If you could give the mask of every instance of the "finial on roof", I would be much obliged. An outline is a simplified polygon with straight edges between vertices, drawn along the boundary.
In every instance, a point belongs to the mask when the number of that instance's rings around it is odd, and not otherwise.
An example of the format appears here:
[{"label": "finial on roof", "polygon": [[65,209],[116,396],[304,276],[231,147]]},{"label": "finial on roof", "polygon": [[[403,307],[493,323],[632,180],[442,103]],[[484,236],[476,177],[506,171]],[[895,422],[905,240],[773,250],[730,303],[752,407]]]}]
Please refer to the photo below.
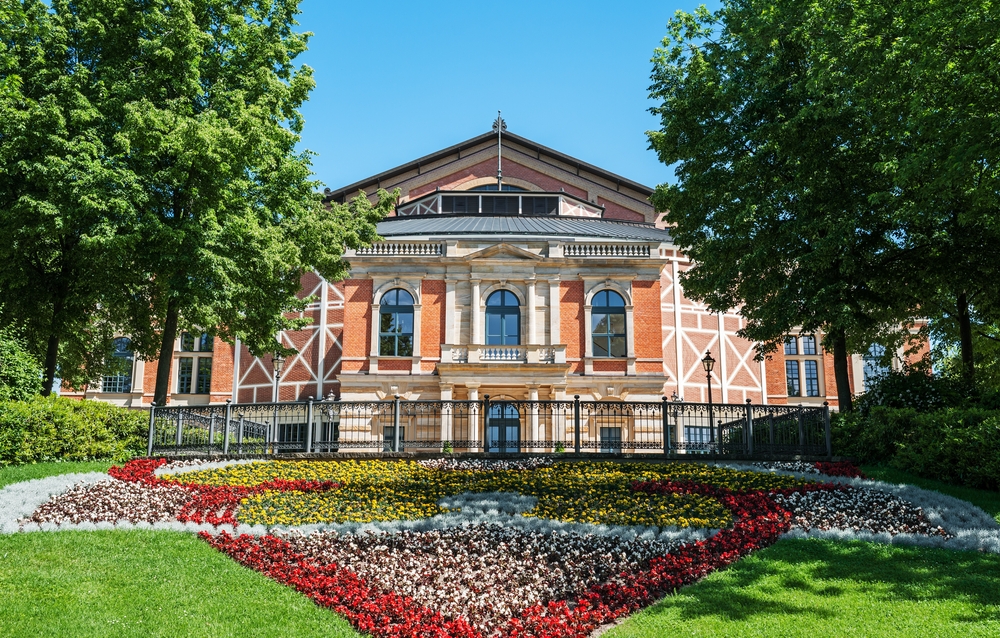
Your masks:
[{"label": "finial on roof", "polygon": [[498,109],[498,115],[493,124],[493,131],[497,133],[498,147],[498,160],[497,181],[498,191],[502,190],[502,147],[501,143],[502,139],[502,133],[508,129],[505,122],[501,116],[501,111]]}]

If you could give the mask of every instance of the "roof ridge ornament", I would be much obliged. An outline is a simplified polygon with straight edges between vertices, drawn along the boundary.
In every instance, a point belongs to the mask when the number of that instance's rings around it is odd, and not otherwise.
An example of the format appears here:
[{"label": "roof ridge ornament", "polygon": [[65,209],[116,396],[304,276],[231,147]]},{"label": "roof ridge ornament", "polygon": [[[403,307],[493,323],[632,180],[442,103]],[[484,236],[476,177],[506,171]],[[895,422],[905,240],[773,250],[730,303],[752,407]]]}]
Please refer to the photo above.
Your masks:
[{"label": "roof ridge ornament", "polygon": [[492,128],[493,132],[497,133],[498,153],[497,182],[497,190],[502,191],[502,133],[507,130],[507,125],[501,116],[501,112],[499,109],[497,118],[494,122]]}]

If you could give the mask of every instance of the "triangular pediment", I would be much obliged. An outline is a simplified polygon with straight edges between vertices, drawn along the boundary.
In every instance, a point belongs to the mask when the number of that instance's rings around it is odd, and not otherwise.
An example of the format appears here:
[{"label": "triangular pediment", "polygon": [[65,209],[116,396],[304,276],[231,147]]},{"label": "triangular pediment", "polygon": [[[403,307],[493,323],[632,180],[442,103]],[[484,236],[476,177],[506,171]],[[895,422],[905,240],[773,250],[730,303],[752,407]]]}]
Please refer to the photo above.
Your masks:
[{"label": "triangular pediment", "polygon": [[504,243],[497,244],[466,256],[467,260],[507,258],[523,259],[534,260],[542,260],[541,256],[515,246],[504,242]]}]

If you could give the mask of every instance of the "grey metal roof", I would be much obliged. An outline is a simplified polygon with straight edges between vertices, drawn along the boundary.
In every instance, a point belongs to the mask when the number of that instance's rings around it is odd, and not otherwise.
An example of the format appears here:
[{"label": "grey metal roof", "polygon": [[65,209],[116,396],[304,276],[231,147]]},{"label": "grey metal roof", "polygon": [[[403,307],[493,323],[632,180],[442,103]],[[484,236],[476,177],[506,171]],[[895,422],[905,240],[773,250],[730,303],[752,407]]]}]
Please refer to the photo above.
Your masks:
[{"label": "grey metal roof", "polygon": [[594,238],[620,240],[667,242],[671,241],[670,233],[653,225],[604,219],[573,217],[454,215],[427,215],[408,217],[390,217],[378,224],[378,233],[384,237],[418,236],[487,235],[536,236],[569,238]]}]

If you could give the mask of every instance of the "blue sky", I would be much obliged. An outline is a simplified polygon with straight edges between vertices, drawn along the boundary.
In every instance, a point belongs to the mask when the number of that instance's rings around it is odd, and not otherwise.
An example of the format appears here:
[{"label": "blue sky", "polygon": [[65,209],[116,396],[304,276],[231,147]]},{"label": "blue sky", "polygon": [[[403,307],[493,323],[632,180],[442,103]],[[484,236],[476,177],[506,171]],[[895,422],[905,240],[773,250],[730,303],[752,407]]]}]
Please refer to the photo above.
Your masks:
[{"label": "blue sky", "polygon": [[313,32],[309,50],[297,60],[314,68],[317,87],[302,110],[306,121],[302,146],[319,154],[313,159],[316,176],[330,188],[340,187],[490,130],[500,108],[510,131],[647,185],[673,180],[671,172],[648,149],[644,131],[657,127],[647,95],[653,50],[665,34],[666,21],[679,9],[690,11],[702,2],[696,0],[600,2],[510,1],[498,3],[302,0],[299,30]]}]

